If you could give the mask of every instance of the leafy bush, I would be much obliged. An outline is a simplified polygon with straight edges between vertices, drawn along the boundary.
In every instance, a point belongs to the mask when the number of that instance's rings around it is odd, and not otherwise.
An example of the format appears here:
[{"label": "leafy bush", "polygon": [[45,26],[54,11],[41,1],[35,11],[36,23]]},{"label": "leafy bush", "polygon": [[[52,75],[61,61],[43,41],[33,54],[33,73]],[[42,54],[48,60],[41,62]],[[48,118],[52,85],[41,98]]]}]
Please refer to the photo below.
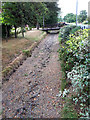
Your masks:
[{"label": "leafy bush", "polygon": [[25,28],[28,32],[29,28],[29,27],[25,27]]},{"label": "leafy bush", "polygon": [[71,30],[70,33],[71,34],[73,34],[82,27],[79,26],[77,26]]},{"label": "leafy bush", "polygon": [[60,43],[61,41],[61,43],[67,40],[69,36],[71,30],[77,26],[74,25],[69,25],[65,26],[60,29],[60,33],[59,36],[61,39]]},{"label": "leafy bush", "polygon": [[88,24],[88,21],[84,21],[83,24]]},{"label": "leafy bush", "polygon": [[[70,34],[68,38],[66,38],[65,40],[64,35],[62,34],[66,34],[65,35],[67,34],[64,32],[63,33],[60,31],[61,32],[59,37],[63,37],[60,39],[63,41],[61,45],[60,43],[59,56],[60,54],[60,61],[61,59],[64,63],[64,72],[65,70],[67,80],[71,82],[73,89],[73,90],[76,94],[77,95],[73,97],[73,101],[80,106],[80,116],[83,117],[89,117],[88,100],[89,102],[89,92],[88,88],[90,76],[90,71],[89,67],[90,61],[90,53],[89,49],[90,43],[88,37],[88,30],[84,29],[86,30],[79,30],[77,31],[76,30],[79,28],[73,28],[75,29],[71,29],[73,30],[69,32],[75,34],[71,34]],[[74,33],[75,30],[77,32]],[[64,31],[64,29],[62,30]]]},{"label": "leafy bush", "polygon": [[[11,35],[14,35],[15,34],[15,30],[14,26],[11,30]],[[19,28],[18,27],[16,31],[18,35],[20,32],[21,34],[21,27],[20,27]]]},{"label": "leafy bush", "polygon": [[88,39],[88,30],[84,30],[80,32],[79,30],[80,35],[75,37],[74,35],[72,40],[70,37],[71,42],[72,41],[74,40],[74,42],[72,46],[73,46],[73,50],[70,46],[69,50],[71,50],[73,54],[73,57],[77,58],[76,59],[74,63],[74,67],[73,67],[71,72],[68,72],[67,76],[71,81],[73,88],[73,90],[79,95],[77,96],[73,99],[77,105],[77,103],[80,103],[80,108],[81,110],[80,115],[84,117],[89,117],[88,109],[87,104],[88,106],[89,96],[88,92],[89,92],[88,88],[90,75],[90,71],[89,67],[90,59],[89,47],[90,43]]},{"label": "leafy bush", "polygon": [[[17,34],[21,33],[21,27],[20,27],[18,28],[17,29]],[[15,32],[15,31],[14,30],[14,32]]]}]

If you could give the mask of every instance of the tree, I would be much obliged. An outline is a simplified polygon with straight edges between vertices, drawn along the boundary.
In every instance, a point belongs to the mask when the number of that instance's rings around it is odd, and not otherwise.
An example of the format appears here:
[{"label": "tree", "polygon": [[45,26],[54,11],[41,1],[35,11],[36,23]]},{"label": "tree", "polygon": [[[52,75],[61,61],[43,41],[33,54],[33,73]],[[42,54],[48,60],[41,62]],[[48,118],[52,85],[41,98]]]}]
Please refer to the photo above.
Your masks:
[{"label": "tree", "polygon": [[48,9],[45,3],[39,2],[41,3],[33,3],[33,11],[32,9],[33,13],[34,19],[32,20],[36,22],[37,29],[39,29],[39,25],[43,26],[42,25],[43,21],[43,15],[44,17],[47,16]]},{"label": "tree", "polygon": [[63,22],[63,18],[60,16],[59,15],[58,22]]},{"label": "tree", "polygon": [[90,25],[90,17],[88,17],[88,25]]},{"label": "tree", "polygon": [[81,23],[87,19],[87,14],[86,10],[82,10],[81,12],[80,10],[80,15],[78,17],[78,22]]},{"label": "tree", "polygon": [[15,28],[15,37],[17,37],[16,31],[17,27],[21,27],[22,31],[23,38],[24,36],[24,29],[25,25],[29,24],[27,25],[32,26],[36,26],[37,23],[37,28],[39,28],[39,25],[43,26],[43,22],[45,17],[45,24],[50,23],[48,24],[56,23],[58,19],[58,12],[60,9],[59,7],[58,9],[57,3],[53,2],[52,4],[52,2],[48,3],[50,2],[45,3],[39,2],[38,3],[34,2],[3,2],[2,5],[2,12],[3,22],[1,22],[5,25],[6,31],[6,37],[7,35],[7,27],[8,25],[16,27]]},{"label": "tree", "polygon": [[[15,28],[15,39],[17,37],[16,30],[18,26],[22,23],[22,19],[23,15],[20,14],[22,13],[20,7],[20,3],[11,3],[7,2],[2,4],[2,8],[3,14],[2,15],[3,19],[3,23],[7,26],[8,25],[14,26]],[[6,26],[6,30],[7,31],[7,28]],[[8,33],[6,32],[6,34]]]},{"label": "tree", "polygon": [[21,27],[22,29],[22,34],[24,38],[24,36],[23,29],[26,24],[28,24],[32,26],[34,25],[34,27],[37,23],[40,24],[41,24],[43,18],[43,14],[46,15],[46,11],[49,9],[46,7],[46,4],[39,2],[41,3],[34,3],[28,2],[30,3],[22,2],[18,2],[20,3],[15,2],[15,3],[4,2],[2,7],[3,11],[3,19],[4,17],[3,22],[5,25],[13,25],[15,28],[15,37],[17,37],[16,30],[17,27]]},{"label": "tree", "polygon": [[72,13],[68,13],[65,17],[64,15],[64,21],[70,23],[77,21],[76,20],[76,15]]},{"label": "tree", "polygon": [[49,2],[45,3],[48,9],[48,12],[46,17],[45,18],[45,22],[46,26],[48,24],[54,24],[58,22],[58,14],[60,11],[61,10],[58,6],[56,2]]}]

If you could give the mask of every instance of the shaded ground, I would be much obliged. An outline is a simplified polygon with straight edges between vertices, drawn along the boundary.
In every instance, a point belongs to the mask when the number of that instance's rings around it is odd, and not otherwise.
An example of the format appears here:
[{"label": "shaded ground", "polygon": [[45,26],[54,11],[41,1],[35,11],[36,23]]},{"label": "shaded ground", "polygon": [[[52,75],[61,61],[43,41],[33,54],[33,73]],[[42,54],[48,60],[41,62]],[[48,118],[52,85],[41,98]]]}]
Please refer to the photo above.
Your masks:
[{"label": "shaded ground", "polygon": [[42,33],[42,31],[34,30],[30,31],[27,31],[25,34],[25,38],[22,38],[22,34],[20,34],[19,33],[18,38],[15,38],[11,37],[13,38],[8,38],[8,42],[5,41],[7,40],[3,40],[2,43],[2,67],[3,69],[10,63],[19,55],[20,55],[21,52],[25,49],[26,49],[32,45],[32,43],[33,43],[38,40],[39,40]]},{"label": "shaded ground", "polygon": [[3,85],[3,95],[2,93],[3,99],[2,103],[3,105],[3,117],[10,118],[29,118],[33,117],[38,118],[55,118],[59,117],[60,119],[60,113],[62,106],[60,98],[57,97],[57,94],[59,94],[60,86],[60,82],[61,74],[60,70],[61,70],[60,64],[58,60],[58,55],[57,51],[59,47],[58,36],[58,34],[51,34],[46,37],[33,52],[31,57],[30,57],[24,62],[22,66],[20,66],[16,72],[10,77],[9,81],[5,82]]}]

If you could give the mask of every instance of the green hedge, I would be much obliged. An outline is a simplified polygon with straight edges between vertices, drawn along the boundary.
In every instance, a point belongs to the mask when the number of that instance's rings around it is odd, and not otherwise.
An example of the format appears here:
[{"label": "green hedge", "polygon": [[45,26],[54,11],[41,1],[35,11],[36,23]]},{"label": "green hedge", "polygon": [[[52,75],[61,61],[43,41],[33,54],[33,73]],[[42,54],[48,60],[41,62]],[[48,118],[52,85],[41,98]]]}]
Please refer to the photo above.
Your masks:
[{"label": "green hedge", "polygon": [[63,28],[60,30],[59,39],[60,42],[59,57],[63,64],[62,66],[66,76],[67,81],[71,83],[73,88],[73,91],[78,95],[74,96],[73,95],[73,99],[74,103],[79,105],[80,107],[80,117],[89,117],[88,108],[88,102],[89,98],[88,91],[89,93],[88,89],[90,74],[89,64],[90,62],[90,53],[89,49],[90,43],[88,37],[88,30],[78,30],[77,32],[78,27],[72,26],[67,26]]},{"label": "green hedge", "polygon": [[59,38],[61,43],[64,42],[69,39],[69,34],[72,33],[73,34],[74,33],[79,29],[81,28],[75,25],[68,25],[66,26],[65,26],[60,29]]}]

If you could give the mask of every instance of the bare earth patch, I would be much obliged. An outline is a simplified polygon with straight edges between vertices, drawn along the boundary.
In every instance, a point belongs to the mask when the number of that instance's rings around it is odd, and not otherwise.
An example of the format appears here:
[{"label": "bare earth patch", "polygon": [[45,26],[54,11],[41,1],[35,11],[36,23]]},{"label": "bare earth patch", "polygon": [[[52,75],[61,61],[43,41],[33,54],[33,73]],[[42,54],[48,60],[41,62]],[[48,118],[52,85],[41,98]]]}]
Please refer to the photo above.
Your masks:
[{"label": "bare earth patch", "polygon": [[62,106],[60,97],[57,97],[57,94],[59,94],[60,86],[60,78],[62,77],[60,64],[58,60],[58,55],[57,51],[59,47],[58,36],[58,34],[51,34],[46,37],[33,52],[31,57],[27,58],[26,62],[25,60],[23,64],[23,65],[19,67],[17,71],[10,77],[9,81],[6,81],[3,85],[3,89],[2,87],[3,95],[2,93],[3,98],[2,102],[3,108],[3,119],[4,117],[9,118],[43,118],[60,118],[60,113]]},{"label": "bare earth patch", "polygon": [[4,39],[2,42],[2,67],[3,69],[10,63],[18,56],[19,56],[22,51],[26,49],[32,45],[33,42],[34,44],[34,42],[39,40],[42,33],[42,31],[34,30],[30,31],[27,31],[25,34],[25,39],[24,37],[23,39],[21,34],[18,35],[18,38],[9,38],[7,43]]}]

